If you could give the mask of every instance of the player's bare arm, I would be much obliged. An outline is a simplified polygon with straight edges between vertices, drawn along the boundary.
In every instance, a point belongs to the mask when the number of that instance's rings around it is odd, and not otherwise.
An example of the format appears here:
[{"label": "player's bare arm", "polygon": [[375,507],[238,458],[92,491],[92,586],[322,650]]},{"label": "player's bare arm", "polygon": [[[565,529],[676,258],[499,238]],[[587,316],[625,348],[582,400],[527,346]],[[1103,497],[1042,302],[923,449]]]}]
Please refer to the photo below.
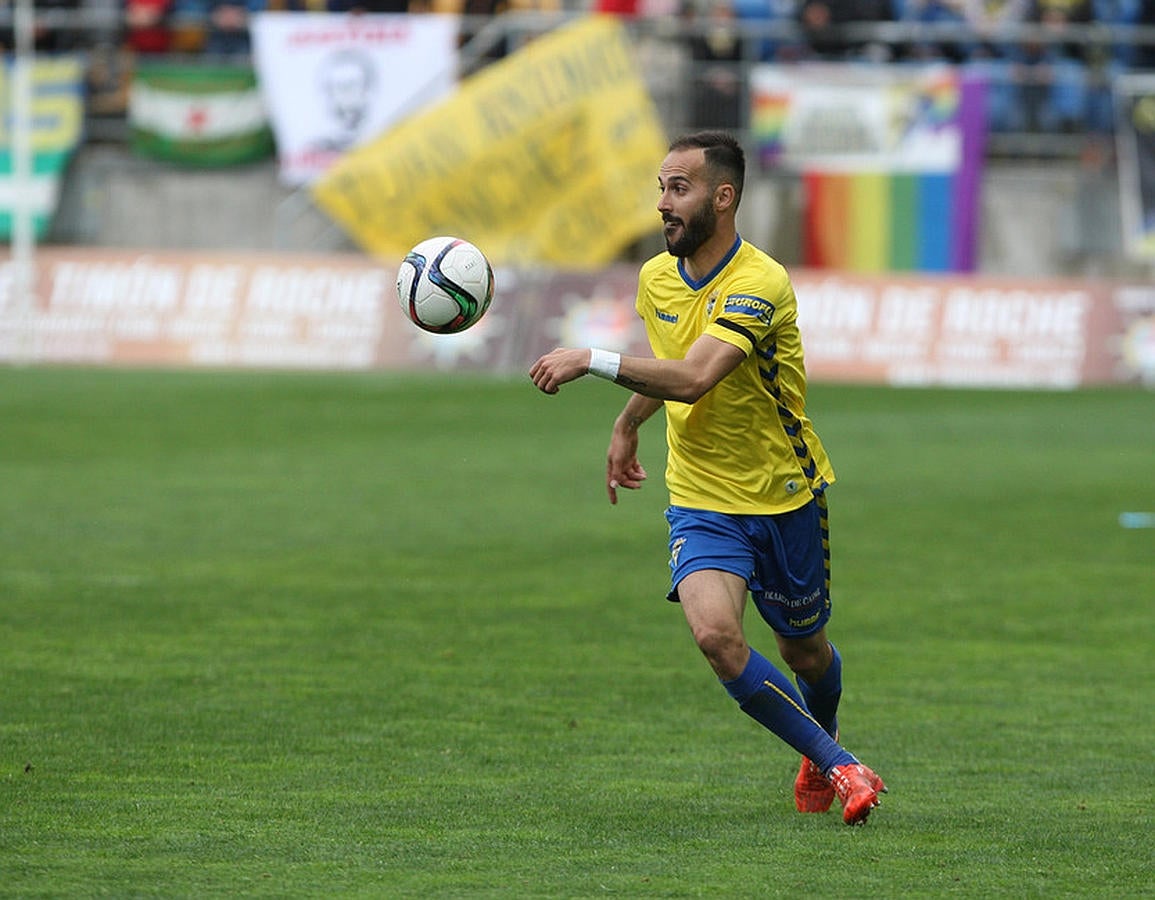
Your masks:
[{"label": "player's bare arm", "polygon": [[[617,384],[649,398],[694,403],[740,364],[745,357],[744,350],[710,335],[702,335],[692,345],[684,358],[679,360],[665,360],[623,355],[616,358],[617,366],[612,379]],[[548,394],[554,394],[564,384],[590,373],[597,350],[558,348],[538,359],[530,369],[530,377],[538,388]]]}]

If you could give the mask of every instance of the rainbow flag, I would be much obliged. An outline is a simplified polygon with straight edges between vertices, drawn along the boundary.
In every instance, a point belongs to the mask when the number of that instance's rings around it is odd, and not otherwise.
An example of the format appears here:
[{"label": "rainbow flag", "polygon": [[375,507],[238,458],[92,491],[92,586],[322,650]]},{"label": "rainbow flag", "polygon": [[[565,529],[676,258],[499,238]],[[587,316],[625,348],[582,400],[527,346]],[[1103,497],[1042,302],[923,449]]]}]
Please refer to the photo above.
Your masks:
[{"label": "rainbow flag", "polygon": [[803,174],[804,195],[803,262],[808,266],[859,272],[910,271],[970,271],[974,265],[974,233],[964,228],[964,217],[958,214],[968,198],[957,196],[958,177],[947,174],[899,175],[808,172]]},{"label": "rainbow flag", "polygon": [[[985,85],[950,71],[939,71],[930,76],[923,74],[910,86],[845,84],[846,99],[838,101],[837,85],[809,100],[803,94],[813,88],[813,81],[795,91],[779,82],[754,93],[752,128],[764,168],[788,167],[799,174],[803,190],[803,263],[808,266],[858,272],[912,271],[963,272],[976,268],[979,190],[985,141]],[[862,117],[860,122],[849,119],[847,109]]]}]

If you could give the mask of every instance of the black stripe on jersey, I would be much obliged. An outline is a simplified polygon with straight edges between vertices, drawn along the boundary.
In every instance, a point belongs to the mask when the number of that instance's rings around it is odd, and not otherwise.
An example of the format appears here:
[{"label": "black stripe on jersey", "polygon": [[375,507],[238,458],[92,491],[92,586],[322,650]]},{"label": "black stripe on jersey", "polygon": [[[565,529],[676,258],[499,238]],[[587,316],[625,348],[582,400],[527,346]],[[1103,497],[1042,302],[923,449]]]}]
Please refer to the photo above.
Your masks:
[{"label": "black stripe on jersey", "polygon": [[831,586],[831,564],[828,507],[824,487],[814,493],[818,504],[820,528],[823,549],[824,563],[825,586],[828,598]]},{"label": "black stripe on jersey", "polygon": [[759,370],[765,387],[775,401],[780,421],[784,431],[790,439],[796,456],[800,462],[803,473],[810,483],[812,488],[819,491],[826,486],[814,486],[814,480],[817,474],[817,465],[802,434],[801,419],[782,403],[781,386],[778,379],[779,367],[776,357],[777,347],[775,342],[763,351],[759,350],[758,355],[767,365],[759,364]]},{"label": "black stripe on jersey", "polygon": [[751,331],[729,320],[722,318],[717,318],[716,323],[744,337],[750,344],[752,349],[757,347],[757,340]]}]

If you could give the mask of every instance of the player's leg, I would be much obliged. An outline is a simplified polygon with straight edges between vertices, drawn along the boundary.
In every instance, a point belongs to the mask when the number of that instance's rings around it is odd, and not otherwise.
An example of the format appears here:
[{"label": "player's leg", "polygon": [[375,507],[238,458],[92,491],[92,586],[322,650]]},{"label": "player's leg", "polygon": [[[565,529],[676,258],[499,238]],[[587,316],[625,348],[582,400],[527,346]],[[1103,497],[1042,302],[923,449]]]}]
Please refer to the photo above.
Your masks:
[{"label": "player's leg", "polygon": [[676,594],[695,642],[720,680],[726,682],[738,678],[747,666],[750,650],[744,635],[742,621],[747,593],[746,581],[733,573],[712,569],[702,569],[688,573],[676,586]]},{"label": "player's leg", "polygon": [[745,712],[788,744],[814,761],[825,772],[837,766],[856,762],[854,757],[837,744],[807,711],[803,700],[788,677],[746,642],[741,625],[747,589],[745,580],[738,575],[720,570],[702,569],[686,574],[676,586],[677,595],[694,639],[728,692]]},{"label": "player's leg", "polygon": [[837,743],[837,714],[841,691],[841,658],[827,639],[825,628],[831,612],[830,596],[829,537],[825,497],[819,494],[810,503],[789,513],[751,519],[751,527],[757,527],[756,542],[759,549],[750,588],[759,612],[775,633],[781,655],[797,679],[807,710],[845,757],[832,764],[805,751],[795,783],[796,808],[804,812],[825,812],[831,805],[836,792],[842,801],[845,822],[861,823],[877,803],[877,793],[886,789],[881,780]]},{"label": "player's leg", "polygon": [[752,518],[757,550],[751,588],[758,611],[774,631],[781,656],[794,675],[808,710],[832,737],[837,733],[837,712],[842,690],[841,658],[826,636],[826,625],[831,614],[829,537],[827,508],[824,495],[820,494],[803,507],[785,514]]},{"label": "player's leg", "polygon": [[[836,714],[841,691],[841,664],[837,652],[827,640],[824,627],[813,635],[800,638],[787,638],[776,634],[780,653],[787,665],[795,674],[796,682],[810,712],[824,729],[835,741],[839,739]],[[794,784],[795,808],[804,813],[821,813],[829,810],[836,795],[835,789],[820,767],[804,754]]]},{"label": "player's leg", "polygon": [[780,654],[790,670],[794,673],[797,685],[809,711],[831,736],[838,736],[837,713],[842,691],[842,664],[841,657],[834,645],[828,641],[824,626],[816,633],[796,638],[775,634]]},{"label": "player's leg", "polygon": [[[802,812],[825,812],[830,808],[836,793],[841,801],[844,821],[850,824],[859,824],[865,821],[871,810],[878,805],[878,794],[887,791],[884,783],[873,771],[857,762],[827,768],[804,752],[794,786],[796,808]],[[836,743],[838,739],[836,712],[841,691],[841,662],[837,652],[827,640],[823,629],[813,635],[792,639],[778,635],[779,648],[784,660],[795,674],[798,685],[811,713]]]},{"label": "player's leg", "polygon": [[[787,676],[747,644],[741,624],[749,587],[747,575],[755,571],[755,556],[750,517],[735,517],[673,507],[668,510],[673,588],[668,598],[680,603],[695,640],[724,686],[743,711],[812,761],[834,781],[844,805],[844,822],[862,822],[877,802],[877,790],[885,790],[881,781],[843,749],[806,710],[804,702]],[[797,638],[822,629],[821,613],[808,622],[809,631],[796,627]]]}]

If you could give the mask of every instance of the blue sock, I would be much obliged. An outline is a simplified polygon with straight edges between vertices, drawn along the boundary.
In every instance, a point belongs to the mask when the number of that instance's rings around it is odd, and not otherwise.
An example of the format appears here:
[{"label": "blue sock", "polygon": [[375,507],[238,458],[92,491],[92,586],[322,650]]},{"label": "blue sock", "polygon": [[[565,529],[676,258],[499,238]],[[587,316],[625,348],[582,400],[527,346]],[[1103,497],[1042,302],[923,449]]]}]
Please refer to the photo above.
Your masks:
[{"label": "blue sock", "polygon": [[815,719],[831,737],[835,737],[838,731],[837,712],[842,690],[842,663],[840,655],[834,645],[830,644],[832,655],[832,661],[820,680],[813,685],[798,677],[796,681],[807,708]]},{"label": "blue sock", "polygon": [[838,744],[807,711],[804,702],[791,683],[776,667],[751,648],[750,659],[741,675],[735,680],[722,683],[727,691],[739,704],[742,710],[796,750],[809,758],[825,773],[835,766],[858,761]]}]

